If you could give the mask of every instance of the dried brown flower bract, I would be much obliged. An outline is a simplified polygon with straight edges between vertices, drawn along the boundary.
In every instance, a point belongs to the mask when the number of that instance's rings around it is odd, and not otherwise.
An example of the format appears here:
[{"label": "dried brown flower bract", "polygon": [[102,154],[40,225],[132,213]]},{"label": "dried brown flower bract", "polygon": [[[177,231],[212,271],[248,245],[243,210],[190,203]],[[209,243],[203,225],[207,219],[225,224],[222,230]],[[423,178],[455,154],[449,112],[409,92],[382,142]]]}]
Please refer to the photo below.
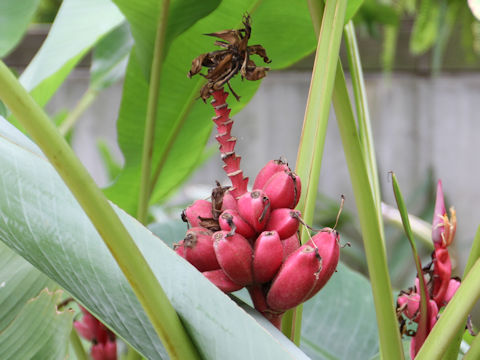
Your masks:
[{"label": "dried brown flower bract", "polygon": [[[254,61],[250,59],[250,55],[257,55],[261,57],[266,64],[271,62],[266,53],[265,49],[260,45],[247,46],[251,33],[250,16],[246,15],[243,19],[244,28],[236,30],[224,30],[219,32],[206,34],[204,35],[216,37],[222,39],[215,41],[215,45],[222,47],[224,49],[202,54],[192,61],[192,66],[188,74],[188,77],[199,74],[205,77],[209,81],[201,88],[200,95],[204,102],[208,99],[213,92],[219,90],[226,84],[238,101],[239,97],[232,89],[229,82],[236,74],[240,72],[242,78],[253,81],[265,77],[269,68],[257,66]],[[207,75],[200,73],[203,67],[208,68]]]}]

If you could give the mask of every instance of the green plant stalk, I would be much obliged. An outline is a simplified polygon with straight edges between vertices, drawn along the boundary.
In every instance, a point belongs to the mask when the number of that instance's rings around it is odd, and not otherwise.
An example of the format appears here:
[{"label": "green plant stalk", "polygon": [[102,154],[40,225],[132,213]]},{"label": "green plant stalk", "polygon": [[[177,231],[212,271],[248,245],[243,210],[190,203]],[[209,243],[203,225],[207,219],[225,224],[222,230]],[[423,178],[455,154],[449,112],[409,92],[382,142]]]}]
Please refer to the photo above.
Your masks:
[{"label": "green plant stalk", "polygon": [[[421,263],[420,258],[417,251],[415,242],[411,228],[407,209],[401,193],[395,173],[392,172],[391,175],[394,194],[401,217],[405,233],[411,246],[417,271],[417,275],[419,279],[420,291],[420,318],[418,322],[417,334],[427,336],[428,307],[426,285]],[[417,339],[417,341],[422,341],[422,339]]]},{"label": "green plant stalk", "polygon": [[[318,44],[307,103],[304,121],[296,163],[296,172],[302,180],[302,194],[297,208],[302,212],[302,217],[307,224],[312,222],[315,208],[321,164],[331,102],[332,89],[340,46],[347,2],[346,0],[327,0],[318,39]],[[292,340],[295,344],[299,345],[301,332],[301,307],[287,312],[282,323],[282,332]],[[301,231],[302,242],[307,242],[309,235],[308,230],[304,227]]]},{"label": "green plant stalk", "polygon": [[377,215],[381,230],[383,231],[383,221],[381,207],[381,196],[376,158],[375,153],[371,121],[368,108],[368,103],[363,73],[360,56],[355,33],[355,29],[352,20],[345,25],[344,36],[348,56],[349,68],[353,86],[356,112],[357,112],[358,133],[363,150],[363,154],[367,168],[372,189],[376,205]]},{"label": "green plant stalk", "polygon": [[152,162],[155,133],[155,129],[157,117],[158,101],[163,62],[165,55],[165,40],[170,0],[163,0],[161,6],[161,10],[158,21],[150,76],[147,109],[143,146],[141,173],[141,178],[139,195],[137,213],[137,218],[141,223],[145,224],[147,220],[150,196],[151,196],[150,186]]},{"label": "green plant stalk", "polygon": [[478,336],[475,336],[469,350],[468,351],[463,358],[463,360],[475,360],[480,359],[480,336],[476,335]]},{"label": "green plant stalk", "polygon": [[[480,227],[479,225],[474,239],[472,245],[466,265],[463,274],[463,278],[465,278],[475,263],[480,257]],[[448,360],[453,359],[457,359],[459,350],[462,340],[464,332],[464,328],[461,328],[457,333],[452,341],[449,346],[442,359]],[[467,317],[464,318],[464,324],[467,320]]]},{"label": "green plant stalk", "polygon": [[451,300],[448,304],[430,333],[417,355],[416,360],[432,360],[441,359],[448,347],[450,343],[455,337],[465,326],[465,320],[473,307],[480,297],[480,260],[477,260]]},{"label": "green plant stalk", "polygon": [[76,123],[82,114],[88,109],[98,96],[98,90],[93,88],[89,87],[82,96],[81,98],[74,108],[67,117],[58,128],[61,135],[66,136]]},{"label": "green plant stalk", "polygon": [[386,253],[382,230],[378,221],[375,199],[369,181],[368,170],[362,154],[362,147],[358,134],[354,116],[347,89],[342,67],[340,63],[337,69],[333,94],[333,103],[354,193],[361,227],[376,312],[380,346],[380,352],[383,359],[403,359],[403,348],[398,328],[386,258]]},{"label": "green plant stalk", "polygon": [[92,222],[127,279],[169,354],[172,359],[197,359],[199,356],[174,309],[143,256],[106,198],[54,125],[42,109],[21,85],[4,63],[0,61],[0,98],[7,106],[37,144],[55,168]]},{"label": "green plant stalk", "polygon": [[70,345],[75,354],[77,360],[88,360],[88,357],[78,334],[74,328],[72,328],[70,335]]}]

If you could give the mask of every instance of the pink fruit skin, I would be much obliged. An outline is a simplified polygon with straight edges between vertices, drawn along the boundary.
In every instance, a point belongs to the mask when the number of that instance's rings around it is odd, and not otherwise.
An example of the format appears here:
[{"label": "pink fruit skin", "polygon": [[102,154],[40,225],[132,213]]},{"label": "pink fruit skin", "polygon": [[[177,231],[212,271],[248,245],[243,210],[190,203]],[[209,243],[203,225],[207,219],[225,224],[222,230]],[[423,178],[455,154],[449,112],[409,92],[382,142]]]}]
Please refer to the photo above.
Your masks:
[{"label": "pink fruit skin", "polygon": [[286,239],[282,240],[281,240],[283,248],[283,258],[284,260],[291,254],[297,250],[301,245],[299,240],[298,233],[295,233],[295,234]]},{"label": "pink fruit skin", "polygon": [[317,283],[309,296],[304,300],[306,301],[315,295],[328,281],[335,271],[339,261],[340,250],[339,241],[339,236],[336,231],[329,229],[325,229],[325,231],[320,231],[309,240],[306,244],[313,247],[312,241],[314,242],[318,249],[319,254],[322,259],[322,268]]},{"label": "pink fruit skin", "polygon": [[206,218],[212,218],[212,202],[205,200],[196,200],[193,204],[186,208],[184,211],[185,216],[189,223],[192,227],[196,227],[200,226],[200,221],[201,221],[199,217]]},{"label": "pink fruit skin", "polygon": [[277,231],[281,239],[286,239],[293,235],[297,232],[299,225],[299,219],[301,215],[299,211],[286,208],[274,209],[270,214],[269,220],[267,224],[265,229],[268,231]]},{"label": "pink fruit skin", "polygon": [[253,189],[263,189],[264,186],[271,177],[277,173],[283,171],[290,171],[290,169],[286,163],[281,160],[271,160],[260,170],[256,177],[254,182]]},{"label": "pink fruit skin", "polygon": [[289,171],[283,171],[275,174],[270,178],[264,186],[263,190],[270,200],[272,209],[285,208],[293,208],[297,205],[300,195],[300,181],[298,176]]},{"label": "pink fruit skin", "polygon": [[275,312],[271,310],[268,306],[266,302],[266,298],[263,287],[260,285],[254,285],[252,286],[248,286],[247,288],[255,308],[258,311],[275,326],[280,330],[281,328],[281,323],[283,312]]},{"label": "pink fruit skin", "polygon": [[276,231],[266,231],[261,233],[255,242],[254,248],[253,269],[254,279],[255,283],[266,283],[273,279],[281,265],[283,260],[283,247],[278,234]]},{"label": "pink fruit skin", "polygon": [[259,233],[263,231],[268,221],[271,209],[270,206],[270,202],[268,198],[263,191],[259,190],[254,190],[254,191],[246,193],[239,198],[237,202],[238,206],[238,211],[241,217],[249,223],[255,231]]},{"label": "pink fruit skin", "polygon": [[184,240],[182,240],[177,243],[174,243],[173,248],[176,253],[180,256],[184,258],[185,258],[184,245]]},{"label": "pink fruit skin", "polygon": [[417,322],[419,321],[420,315],[419,311],[420,307],[420,295],[417,293],[413,293],[411,294],[403,294],[398,297],[397,302],[397,308],[403,308],[403,312],[408,318]]},{"label": "pink fruit skin", "polygon": [[90,354],[93,360],[117,360],[117,355],[116,342],[114,341],[108,341],[105,343],[99,343],[92,345],[90,352]]},{"label": "pink fruit skin", "polygon": [[253,283],[253,273],[252,269],[253,257],[253,250],[247,239],[240,235],[236,234],[229,236],[227,231],[219,231],[213,234],[214,242],[214,249],[218,262],[225,273],[232,281],[240,285],[245,286]]},{"label": "pink fruit skin", "polygon": [[267,303],[270,308],[275,311],[282,312],[301,304],[310,294],[315,287],[318,281],[320,271],[322,267],[322,263],[313,247],[307,245],[303,245],[294,253],[286,259],[273,281],[267,296]]},{"label": "pink fruit skin", "polygon": [[449,304],[448,303],[454,295],[461,284],[462,283],[458,280],[454,278],[452,278],[449,283],[448,288],[446,292],[444,300],[445,304]]},{"label": "pink fruit skin", "polygon": [[244,287],[235,283],[229,278],[226,275],[222,269],[218,269],[216,270],[208,271],[201,273],[222,291],[225,293],[229,293],[240,290]]},{"label": "pink fruit skin", "polygon": [[237,210],[237,202],[234,197],[230,192],[226,192],[224,195],[222,205],[222,211],[229,209],[232,210]]},{"label": "pink fruit skin", "polygon": [[184,241],[184,252],[186,260],[190,262],[194,266],[201,272],[218,269],[221,268],[217,260],[214,249],[213,244],[212,232],[206,229],[199,227],[194,227],[187,231]]},{"label": "pink fruit skin", "polygon": [[219,219],[219,225],[221,229],[229,232],[232,230],[230,225],[232,221],[235,226],[235,232],[243,236],[247,239],[252,238],[256,233],[254,229],[239,215],[237,211],[233,210],[226,210],[220,215]]}]

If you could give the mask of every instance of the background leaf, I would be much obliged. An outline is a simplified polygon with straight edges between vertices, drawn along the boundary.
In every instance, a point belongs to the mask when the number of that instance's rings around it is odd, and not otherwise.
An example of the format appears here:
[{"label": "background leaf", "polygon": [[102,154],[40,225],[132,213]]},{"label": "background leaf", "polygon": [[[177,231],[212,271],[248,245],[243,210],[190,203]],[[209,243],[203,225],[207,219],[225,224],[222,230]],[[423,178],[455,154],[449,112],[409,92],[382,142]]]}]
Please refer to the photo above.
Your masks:
[{"label": "background leaf", "polygon": [[27,302],[34,297],[38,296],[43,289],[47,288],[51,291],[58,289],[58,285],[36,269],[21,257],[16,254],[5,245],[0,242],[0,333],[16,318]]},{"label": "background leaf", "polygon": [[[0,239],[10,247],[63,287],[84,305],[87,309],[148,358],[157,359],[166,357],[165,351],[128,283],[91,223],[62,181],[51,166],[25,137],[4,120],[0,119],[0,162],[4,175],[0,182]],[[299,349],[288,346],[284,337],[276,330],[260,325],[220,291],[186,261],[177,255],[147,229],[123,211],[115,209],[155,274],[204,358],[211,359],[299,359],[306,358]]]},{"label": "background leaf", "polygon": [[73,312],[69,311],[58,312],[56,305],[60,300],[61,296],[61,290],[54,293],[44,290],[38,296],[27,303],[8,327],[5,328],[0,331],[0,358],[5,359],[65,359],[69,337],[72,328]]},{"label": "background leaf", "polygon": [[[315,48],[316,41],[306,3],[289,3],[279,6],[274,0],[258,1],[223,1],[214,12],[203,18],[173,41],[164,63],[158,107],[158,112],[153,159],[154,169],[159,175],[159,181],[153,193],[152,203],[162,201],[190,174],[197,164],[211,132],[213,111],[211,107],[197,100],[203,79],[199,77],[191,79],[186,78],[192,60],[198,55],[215,49],[212,39],[201,34],[227,29],[240,27],[243,14],[248,11],[252,17],[252,33],[251,44],[263,44],[272,60],[271,67],[275,69],[287,66],[307,55]],[[148,85],[136,56],[131,55],[127,71],[119,118],[117,123],[119,144],[125,158],[125,167],[117,182],[105,191],[109,198],[131,214],[135,212],[138,197],[144,125],[148,90]],[[235,78],[231,85],[242,97],[239,102],[230,97],[229,101],[233,115],[244,106],[254,94],[260,82],[241,81]],[[297,34],[293,42],[291,37],[292,33]],[[212,184],[217,179],[211,179]]]},{"label": "background leaf", "polygon": [[18,44],[26,30],[38,6],[39,0],[25,0],[21,1],[15,0],[1,0],[0,5],[0,58],[6,55]]},{"label": "background leaf", "polygon": [[[137,50],[136,55],[146,79],[149,79],[156,33],[158,21],[162,4],[162,0],[141,0],[134,2],[127,0],[114,0],[127,19],[131,27]],[[197,21],[215,9],[219,4],[221,0],[206,0],[202,1],[192,0],[171,0],[169,8],[167,30],[165,37],[164,53],[167,53],[171,43],[175,38],[190,27]]]},{"label": "background leaf", "polygon": [[133,42],[129,28],[128,23],[124,22],[100,40],[93,51],[92,60],[90,71],[90,87],[99,90],[106,88],[119,80],[124,76],[129,56]]},{"label": "background leaf", "polygon": [[420,54],[428,50],[434,43],[437,37],[438,28],[440,25],[439,21],[440,13],[440,5],[438,1],[434,0],[422,0],[420,4],[413,28],[410,40],[410,51],[414,54]]},{"label": "background leaf", "polygon": [[41,106],[45,105],[77,63],[91,48],[100,38],[124,21],[123,16],[110,0],[64,0],[61,6],[49,33],[42,46],[20,78],[22,85],[29,91]]},{"label": "background leaf", "polygon": [[379,346],[378,341],[378,334],[371,288],[368,280],[361,275],[340,263],[335,274],[323,289],[314,297],[304,304],[303,313],[301,347],[312,359],[368,359],[378,353]]}]

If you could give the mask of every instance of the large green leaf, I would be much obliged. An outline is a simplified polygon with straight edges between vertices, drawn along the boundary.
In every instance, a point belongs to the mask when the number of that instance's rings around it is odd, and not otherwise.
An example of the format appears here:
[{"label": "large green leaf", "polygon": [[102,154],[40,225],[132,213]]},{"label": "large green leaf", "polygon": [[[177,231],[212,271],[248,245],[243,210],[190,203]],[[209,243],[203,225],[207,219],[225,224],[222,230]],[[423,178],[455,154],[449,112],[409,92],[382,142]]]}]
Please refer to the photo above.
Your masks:
[{"label": "large green leaf", "polygon": [[[147,79],[149,78],[154,48],[157,26],[162,8],[162,0],[140,0],[133,2],[129,0],[113,0],[125,15],[131,27],[137,50],[136,54],[142,69]],[[221,0],[172,0],[169,7],[168,18],[164,46],[166,54],[173,40],[197,21],[215,9],[219,4]]]},{"label": "large green leaf", "polygon": [[[78,299],[85,307],[149,359],[166,358],[165,351],[128,283],[95,229],[74,198],[51,166],[27,139],[16,131],[9,123],[0,118],[0,162],[3,174],[0,184],[0,239]],[[288,341],[269,324],[261,325],[220,291],[187,262],[175,253],[147,229],[120,209],[116,208],[117,212],[170,299],[198,348],[205,359],[304,359],[308,358],[297,348],[288,345]]]},{"label": "large green leaf", "polygon": [[0,330],[0,359],[47,359],[58,360],[65,359],[69,339],[69,335],[72,328],[73,312],[71,311],[58,312],[56,305],[59,301],[61,297],[61,290],[54,293],[44,290],[38,296],[27,303],[12,322],[7,327]]},{"label": "large green leaf", "polygon": [[369,359],[378,353],[379,348],[377,327],[371,287],[367,279],[358,273],[341,264],[328,283],[314,298],[304,304],[303,313],[301,347],[311,358],[318,359]]},{"label": "large green leaf", "polygon": [[[202,53],[213,50],[213,38],[201,35],[224,29],[240,27],[242,15],[247,11],[252,15],[253,30],[251,44],[264,44],[272,61],[271,68],[281,68],[289,65],[310,53],[314,48],[316,42],[306,2],[295,3],[286,3],[280,6],[274,0],[224,1],[217,9],[194,25],[173,41],[164,63],[160,93],[153,159],[154,169],[159,169],[159,181],[154,191],[152,202],[161,201],[190,173],[197,163],[211,131],[213,111],[210,106],[198,101],[199,89],[203,82],[201,78],[187,79],[186,74],[190,68],[192,59]],[[114,185],[106,190],[108,197],[130,213],[134,213],[138,197],[144,125],[145,121],[148,89],[147,81],[142,76],[142,69],[135,56],[131,56],[126,76],[122,101],[118,123],[118,140],[126,161],[124,170]],[[234,98],[229,99],[233,114],[239,111],[254,94],[260,82],[241,82],[237,79],[232,82],[233,87],[242,97],[238,103]],[[207,179],[213,184],[216,179]]]},{"label": "large green leaf", "polygon": [[27,29],[27,27],[31,19],[34,14],[40,0],[25,0],[21,1],[15,0],[1,0],[0,5],[0,57],[2,57],[9,53],[18,43]]},{"label": "large green leaf", "polygon": [[100,38],[124,21],[124,17],[113,3],[109,0],[64,0],[61,6],[47,38],[38,52],[20,78],[22,85],[29,90],[40,105],[45,105],[77,63],[91,48]]},{"label": "large green leaf", "polygon": [[108,87],[119,80],[124,76],[129,55],[133,42],[129,28],[128,23],[124,22],[101,39],[95,47],[92,57],[92,61],[90,71],[90,87],[97,90],[100,90]]},{"label": "large green leaf", "polygon": [[5,245],[0,242],[0,333],[16,318],[27,302],[34,297],[38,296],[41,291],[47,287],[51,292],[57,289],[58,285],[41,273],[24,259],[16,254]]}]

